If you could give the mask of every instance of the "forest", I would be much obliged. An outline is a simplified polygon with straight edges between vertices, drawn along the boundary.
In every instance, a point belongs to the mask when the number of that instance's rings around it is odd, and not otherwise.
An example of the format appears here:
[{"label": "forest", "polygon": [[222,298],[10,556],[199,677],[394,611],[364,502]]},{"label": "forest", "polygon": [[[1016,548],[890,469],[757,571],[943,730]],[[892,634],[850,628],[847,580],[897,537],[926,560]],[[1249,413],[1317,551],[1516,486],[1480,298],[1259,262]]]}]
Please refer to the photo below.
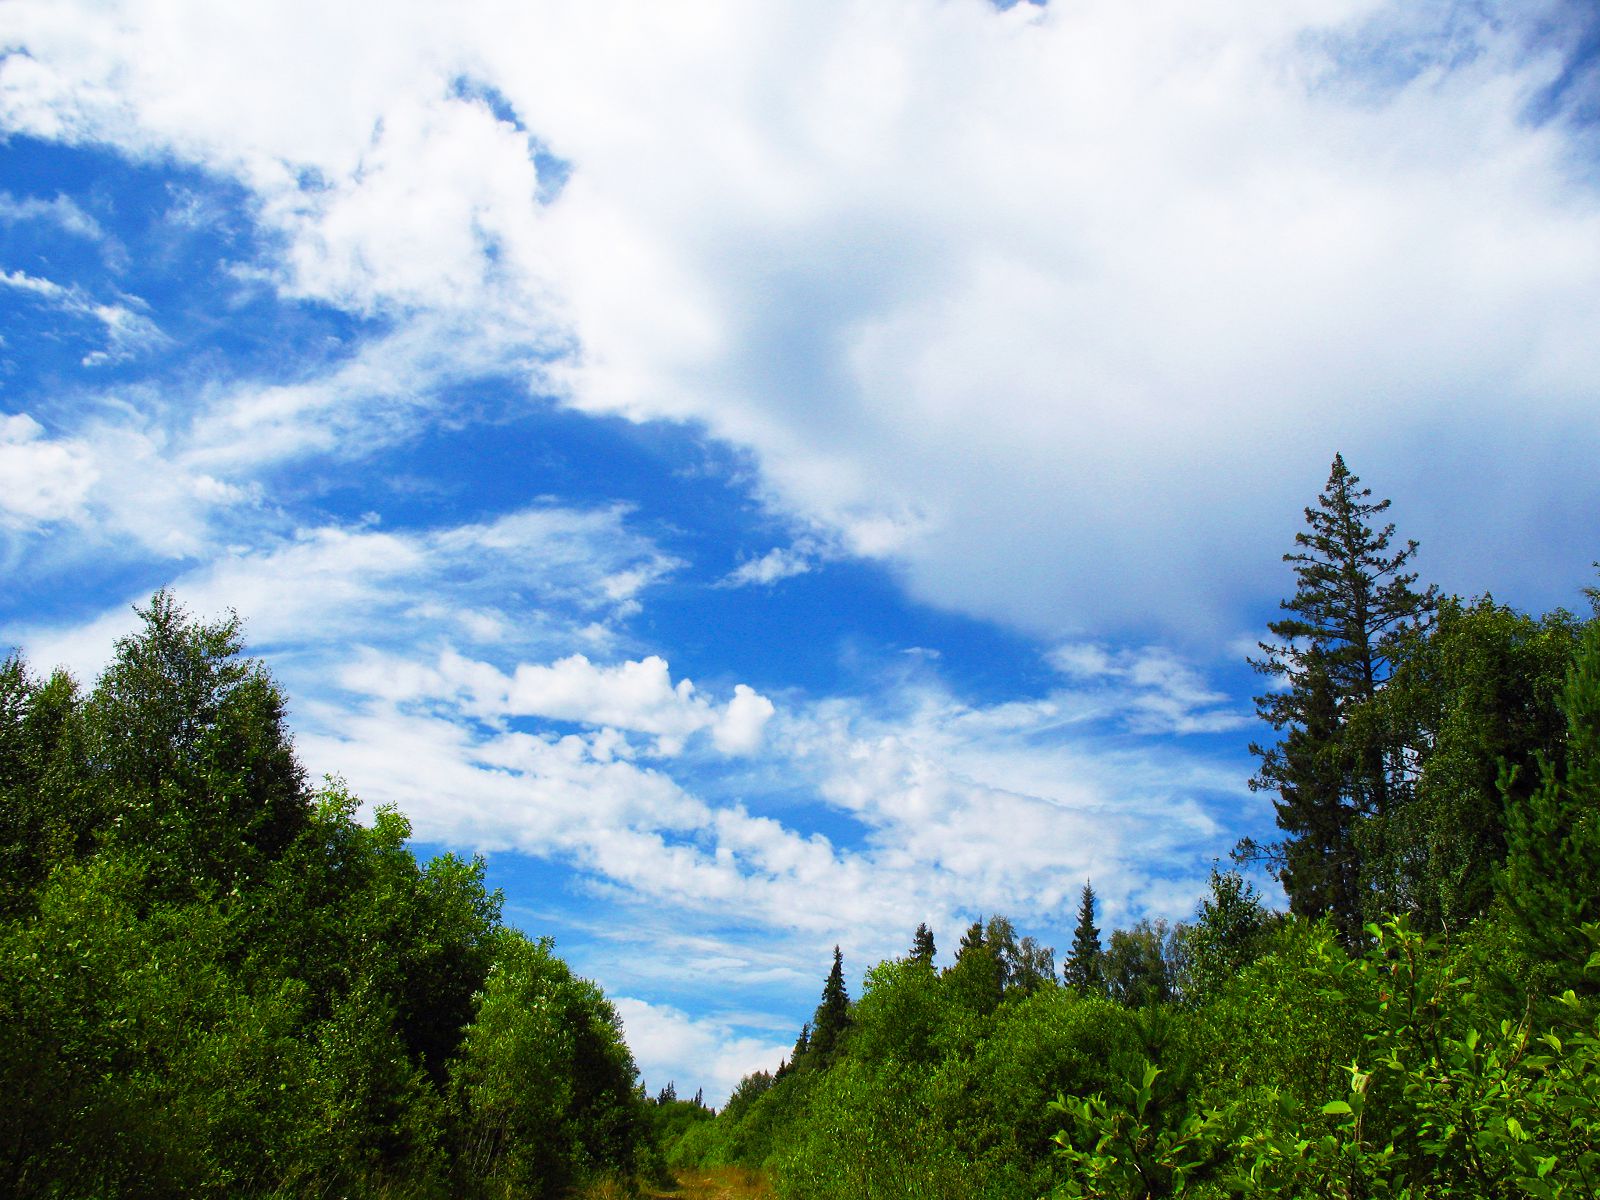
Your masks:
[{"label": "forest", "polygon": [[[158,592],[92,689],[9,656],[0,675],[0,1170],[8,1196],[548,1196],[670,1190],[675,1174],[738,1167],[786,1200],[910,1197],[1595,1197],[1600,1179],[1600,588],[1585,589],[1596,612],[1534,614],[1417,585],[1416,543],[1398,540],[1386,510],[1338,456],[1286,559],[1294,586],[1254,663],[1263,680],[1254,787],[1275,801],[1281,840],[1239,843],[1188,919],[1101,932],[1093,883],[1084,883],[1071,943],[1061,956],[998,913],[969,923],[943,969],[933,929],[908,930],[905,954],[872,966],[852,998],[841,954],[819,967],[820,999],[781,1067],[747,1075],[719,1112],[668,1087],[646,1096],[615,1013],[596,985],[574,976],[548,942],[506,926],[480,860],[414,859],[403,814],[383,809],[369,825],[339,780],[312,785],[295,759],[282,694],[262,664],[246,657],[236,617],[207,625]],[[1248,880],[1261,867],[1282,884],[1289,911],[1276,911]]]}]

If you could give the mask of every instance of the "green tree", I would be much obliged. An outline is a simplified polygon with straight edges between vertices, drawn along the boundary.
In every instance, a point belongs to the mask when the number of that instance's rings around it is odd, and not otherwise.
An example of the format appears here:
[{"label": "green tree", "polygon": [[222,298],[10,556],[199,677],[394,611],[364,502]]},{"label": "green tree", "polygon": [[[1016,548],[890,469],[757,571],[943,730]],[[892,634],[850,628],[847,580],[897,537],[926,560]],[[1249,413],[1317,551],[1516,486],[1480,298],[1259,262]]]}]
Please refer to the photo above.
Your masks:
[{"label": "green tree", "polygon": [[1254,887],[1237,870],[1222,871],[1212,866],[1208,895],[1197,906],[1194,920],[1184,931],[1188,976],[1186,987],[1189,1000],[1202,1001],[1213,995],[1262,953],[1271,918]]},{"label": "green tree", "polygon": [[1175,983],[1169,970],[1170,952],[1173,931],[1165,920],[1142,920],[1129,929],[1114,931],[1104,954],[1102,966],[1108,997],[1128,1007],[1141,1007],[1170,1002],[1175,997]]},{"label": "green tree", "polygon": [[1373,920],[1381,913],[1409,913],[1420,929],[1455,929],[1488,911],[1493,898],[1493,881],[1506,856],[1506,810],[1523,807],[1541,781],[1540,758],[1560,766],[1568,727],[1559,702],[1582,625],[1562,609],[1535,619],[1485,597],[1469,604],[1452,597],[1441,602],[1435,627],[1408,635],[1399,649],[1394,673],[1377,700],[1379,719],[1404,740],[1412,781],[1405,802],[1395,807],[1381,829],[1374,822],[1366,856]]},{"label": "green tree", "polygon": [[1043,945],[1031,936],[1023,936],[1018,943],[1014,959],[1008,971],[1008,976],[1012,990],[1021,995],[1030,995],[1041,988],[1055,986],[1056,982],[1055,953],[1053,947]]},{"label": "green tree", "polygon": [[1567,724],[1565,766],[1541,758],[1539,785],[1523,801],[1516,798],[1516,779],[1507,773],[1508,850],[1505,868],[1499,879],[1499,895],[1509,916],[1508,922],[1526,956],[1547,968],[1561,987],[1595,986],[1595,977],[1583,975],[1593,948],[1581,926],[1600,919],[1600,758],[1600,620],[1587,626],[1568,674],[1560,705]]},{"label": "green tree", "polygon": [[0,916],[27,911],[35,893],[53,867],[80,860],[92,851],[102,819],[88,772],[82,716],[82,701],[75,681],[62,670],[43,682],[33,679],[20,655],[13,654],[0,663],[0,881]]},{"label": "green tree", "polygon": [[1264,657],[1250,660],[1255,670],[1287,684],[1255,698],[1259,713],[1281,736],[1273,746],[1251,745],[1261,762],[1251,788],[1278,791],[1277,822],[1288,837],[1273,852],[1294,912],[1309,915],[1331,914],[1349,941],[1357,939],[1365,910],[1358,828],[1367,819],[1384,820],[1398,800],[1404,767],[1398,744],[1365,710],[1389,677],[1396,648],[1407,632],[1427,624],[1436,605],[1436,589],[1415,590],[1416,574],[1405,570],[1418,549],[1414,541],[1392,549],[1393,523],[1375,529],[1371,522],[1389,509],[1390,500],[1373,501],[1337,454],[1317,506],[1304,509],[1307,529],[1295,534],[1296,549],[1284,555],[1298,581],[1295,594],[1280,605],[1289,615],[1268,625],[1277,642],[1259,644]]},{"label": "green tree", "polygon": [[623,1039],[615,1011],[591,982],[577,978],[553,952],[550,939],[532,940],[507,930],[498,936],[493,967],[452,1075],[463,1153],[459,1166],[464,1190],[477,1191],[487,1182],[502,1194],[546,1195],[610,1169],[629,1171],[638,1163],[649,1121],[636,1087],[637,1069]]},{"label": "green tree", "polygon": [[176,897],[229,888],[259,876],[266,864],[283,853],[305,824],[309,792],[286,725],[286,699],[260,663],[244,658],[240,623],[236,614],[213,624],[196,621],[164,590],[139,612],[143,629],[117,642],[114,656],[88,700],[85,713],[93,765],[109,811],[109,838],[151,849],[152,886],[158,893]]},{"label": "green tree", "polygon": [[944,975],[945,991],[953,1003],[972,1014],[986,1016],[994,1011],[1004,997],[1005,969],[993,945],[988,938],[983,921],[974,921],[961,938],[954,963]]},{"label": "green tree", "polygon": [[1081,894],[1077,924],[1075,928],[1071,950],[1063,966],[1064,982],[1082,995],[1100,995],[1104,993],[1103,954],[1099,930],[1095,923],[1095,910],[1096,898],[1091,884],[1086,882]]},{"label": "green tree", "polygon": [[851,1022],[849,997],[844,981],[841,949],[835,945],[832,966],[826,980],[819,1005],[814,1016],[808,1055],[823,1067],[830,1064],[838,1052],[840,1042]]},{"label": "green tree", "polygon": [[919,923],[910,952],[910,958],[929,966],[933,964],[936,953],[936,947],[933,933],[926,923]]}]

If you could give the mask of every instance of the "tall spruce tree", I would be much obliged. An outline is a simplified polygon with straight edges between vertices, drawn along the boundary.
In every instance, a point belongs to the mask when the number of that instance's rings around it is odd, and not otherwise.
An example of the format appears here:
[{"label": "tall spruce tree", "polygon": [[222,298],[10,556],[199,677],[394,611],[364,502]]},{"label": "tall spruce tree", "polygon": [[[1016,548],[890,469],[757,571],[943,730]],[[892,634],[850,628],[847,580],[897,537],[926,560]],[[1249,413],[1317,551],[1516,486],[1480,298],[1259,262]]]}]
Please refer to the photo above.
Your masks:
[{"label": "tall spruce tree", "polygon": [[1259,714],[1282,736],[1273,746],[1251,745],[1261,764],[1251,788],[1277,791],[1277,823],[1287,836],[1269,851],[1296,914],[1331,916],[1348,940],[1356,940],[1366,914],[1361,856],[1363,823],[1370,822],[1380,831],[1392,808],[1403,799],[1404,762],[1396,739],[1371,715],[1370,704],[1389,676],[1396,647],[1406,632],[1427,626],[1437,605],[1436,588],[1415,590],[1416,574],[1404,569],[1418,550],[1415,540],[1393,549],[1394,524],[1375,529],[1371,521],[1389,509],[1390,500],[1375,501],[1337,453],[1317,506],[1304,509],[1307,529],[1295,534],[1295,549],[1283,556],[1296,575],[1296,593],[1280,605],[1288,615],[1268,626],[1277,641],[1259,643],[1264,657],[1249,660],[1256,670],[1288,685],[1255,698]]},{"label": "tall spruce tree", "polygon": [[1078,919],[1070,952],[1063,966],[1065,984],[1083,995],[1104,994],[1103,952],[1098,929],[1095,924],[1095,894],[1090,883],[1086,882],[1081,895]]},{"label": "tall spruce tree", "polygon": [[934,936],[927,923],[919,923],[914,938],[910,953],[911,961],[932,967],[936,951]]},{"label": "tall spruce tree", "polygon": [[826,1066],[836,1056],[840,1040],[850,1023],[849,1000],[844,981],[841,949],[836,945],[834,949],[833,963],[824,987],[820,1003],[815,1013],[810,1044],[810,1054],[820,1066]]}]

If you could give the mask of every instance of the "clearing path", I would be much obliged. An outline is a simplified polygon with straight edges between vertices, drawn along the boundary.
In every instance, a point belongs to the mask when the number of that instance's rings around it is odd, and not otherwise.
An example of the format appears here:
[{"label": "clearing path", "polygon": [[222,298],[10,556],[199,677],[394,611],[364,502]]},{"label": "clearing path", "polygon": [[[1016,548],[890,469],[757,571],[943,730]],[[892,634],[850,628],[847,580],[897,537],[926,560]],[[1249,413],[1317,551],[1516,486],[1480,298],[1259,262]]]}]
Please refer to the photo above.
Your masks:
[{"label": "clearing path", "polygon": [[650,1200],[771,1200],[773,1194],[761,1172],[736,1167],[676,1170],[678,1187],[668,1190],[659,1190],[647,1187],[642,1194]]}]

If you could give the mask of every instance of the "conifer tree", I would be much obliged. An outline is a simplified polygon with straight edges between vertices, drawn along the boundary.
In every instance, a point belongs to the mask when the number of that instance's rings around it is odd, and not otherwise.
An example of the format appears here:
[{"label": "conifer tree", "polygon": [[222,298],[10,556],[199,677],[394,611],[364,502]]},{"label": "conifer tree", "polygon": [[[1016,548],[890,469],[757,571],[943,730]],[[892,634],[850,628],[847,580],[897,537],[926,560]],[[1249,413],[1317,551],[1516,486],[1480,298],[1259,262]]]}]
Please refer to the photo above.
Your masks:
[{"label": "conifer tree", "polygon": [[934,935],[926,923],[919,923],[914,938],[910,953],[910,959],[914,962],[918,962],[931,967],[936,953]]},{"label": "conifer tree", "polygon": [[1095,924],[1095,894],[1090,883],[1086,882],[1081,895],[1078,920],[1070,952],[1063,966],[1064,982],[1083,995],[1102,994],[1104,990],[1103,971],[1103,954],[1098,929]]},{"label": "conifer tree", "polygon": [[1330,914],[1350,941],[1357,937],[1364,918],[1359,828],[1372,819],[1379,827],[1402,797],[1403,773],[1397,741],[1363,710],[1387,680],[1402,635],[1426,626],[1436,606],[1436,588],[1415,591],[1416,573],[1403,570],[1417,552],[1415,540],[1393,550],[1394,524],[1375,529],[1370,522],[1389,510],[1390,500],[1373,501],[1337,454],[1317,506],[1304,509],[1307,529],[1295,534],[1295,549],[1283,556],[1296,573],[1297,591],[1280,606],[1289,615],[1268,625],[1277,642],[1260,644],[1264,657],[1250,660],[1256,670],[1288,685],[1255,698],[1259,714],[1282,736],[1272,747],[1250,746],[1261,762],[1251,788],[1278,791],[1277,818],[1287,837],[1269,852],[1295,912],[1311,916]]},{"label": "conifer tree", "polygon": [[841,949],[835,945],[833,963],[823,990],[820,1004],[816,1010],[810,1042],[810,1051],[820,1065],[828,1065],[837,1053],[840,1040],[850,1023],[849,1000],[844,981]]}]

